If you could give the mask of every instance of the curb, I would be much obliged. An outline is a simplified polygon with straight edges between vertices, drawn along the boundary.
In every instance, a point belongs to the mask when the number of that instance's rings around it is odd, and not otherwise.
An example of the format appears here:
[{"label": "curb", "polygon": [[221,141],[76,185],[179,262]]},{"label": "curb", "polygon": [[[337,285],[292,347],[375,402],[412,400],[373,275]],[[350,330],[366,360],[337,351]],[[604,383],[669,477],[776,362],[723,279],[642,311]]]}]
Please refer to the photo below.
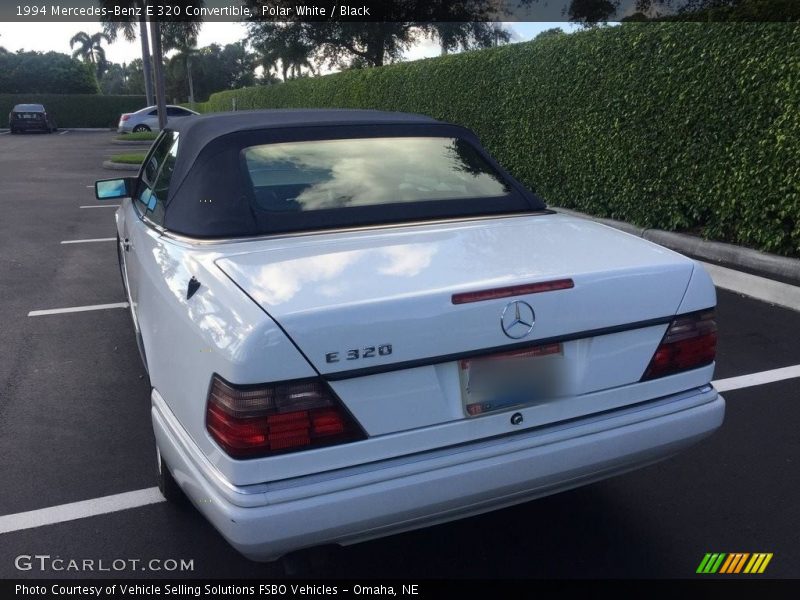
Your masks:
[{"label": "curb", "polygon": [[767,253],[727,243],[712,241],[684,234],[655,229],[644,228],[612,219],[600,218],[569,209],[557,207],[550,207],[555,211],[571,216],[595,221],[688,255],[723,265],[730,265],[753,271],[796,284],[800,284],[800,259],[796,259]]},{"label": "curb", "polygon": [[153,141],[151,140],[128,140],[112,138],[111,142],[115,144],[121,145],[134,146],[148,146],[152,145]]},{"label": "curb", "polygon": [[71,131],[97,132],[115,132],[116,128],[111,127],[101,128],[86,128],[64,127],[58,127],[61,129],[67,129]]},{"label": "curb", "polygon": [[117,163],[107,160],[103,162],[102,166],[107,169],[111,170],[130,171],[137,171],[140,169],[140,165],[121,163]]},{"label": "curb", "polygon": [[[58,126],[58,131],[63,131],[88,132],[114,132],[117,130],[114,128],[79,128]],[[8,132],[10,130],[7,128],[0,128],[0,133]]]}]

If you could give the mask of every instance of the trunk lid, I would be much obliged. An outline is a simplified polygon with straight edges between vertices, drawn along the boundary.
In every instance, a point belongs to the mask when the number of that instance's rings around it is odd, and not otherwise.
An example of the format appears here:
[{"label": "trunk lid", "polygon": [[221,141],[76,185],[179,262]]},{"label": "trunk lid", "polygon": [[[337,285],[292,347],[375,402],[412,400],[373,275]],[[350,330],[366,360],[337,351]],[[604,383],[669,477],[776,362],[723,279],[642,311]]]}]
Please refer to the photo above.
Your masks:
[{"label": "trunk lid", "polygon": [[[347,378],[354,369],[369,372],[482,351],[668,317],[676,312],[692,273],[693,261],[664,248],[596,223],[561,215],[540,215],[325,234],[268,240],[254,244],[259,249],[218,259],[216,264],[282,327],[321,375]],[[562,279],[573,279],[574,288],[460,304],[452,303],[453,294]],[[527,302],[536,314],[533,330],[521,339],[510,339],[503,331],[500,318],[506,306],[517,299]]]}]

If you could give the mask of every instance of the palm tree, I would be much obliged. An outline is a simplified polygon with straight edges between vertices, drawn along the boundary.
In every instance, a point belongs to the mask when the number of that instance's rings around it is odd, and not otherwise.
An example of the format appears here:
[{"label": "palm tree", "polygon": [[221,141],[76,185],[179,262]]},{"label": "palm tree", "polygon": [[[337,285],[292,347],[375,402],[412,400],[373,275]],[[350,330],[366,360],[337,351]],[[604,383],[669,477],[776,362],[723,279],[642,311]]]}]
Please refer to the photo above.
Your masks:
[{"label": "palm tree", "polygon": [[192,58],[198,54],[197,41],[195,36],[189,34],[170,41],[171,49],[176,50],[176,54],[172,58],[181,65],[183,71],[186,75],[188,82],[188,100],[190,104],[194,105],[194,90],[192,70]]},{"label": "palm tree", "polygon": [[[142,65],[147,103],[148,107],[154,103],[151,54],[145,14],[146,0],[128,0],[126,8],[138,8],[139,16],[130,18],[136,20],[124,21],[103,21],[104,32],[108,35],[110,42],[115,42],[120,31],[128,42],[133,42],[137,37],[137,29],[141,45]],[[100,0],[101,7],[106,4],[108,9],[121,4],[119,0]]]},{"label": "palm tree", "polygon": [[105,69],[107,65],[104,48],[102,46],[102,41],[111,42],[109,37],[105,32],[100,32],[90,35],[82,31],[78,31],[70,40],[70,49],[77,45],[79,47],[73,51],[72,58],[81,58],[84,62],[93,64],[96,76],[99,77]]},{"label": "palm tree", "polygon": [[266,23],[262,26],[269,29],[269,35],[262,41],[256,44],[255,49],[260,53],[260,62],[266,73],[273,67],[277,71],[277,66],[280,62],[280,68],[284,82],[290,78],[296,78],[302,75],[304,67],[308,68],[312,75],[316,72],[311,58],[314,52],[314,47],[299,35],[299,30],[295,27],[274,23]]}]

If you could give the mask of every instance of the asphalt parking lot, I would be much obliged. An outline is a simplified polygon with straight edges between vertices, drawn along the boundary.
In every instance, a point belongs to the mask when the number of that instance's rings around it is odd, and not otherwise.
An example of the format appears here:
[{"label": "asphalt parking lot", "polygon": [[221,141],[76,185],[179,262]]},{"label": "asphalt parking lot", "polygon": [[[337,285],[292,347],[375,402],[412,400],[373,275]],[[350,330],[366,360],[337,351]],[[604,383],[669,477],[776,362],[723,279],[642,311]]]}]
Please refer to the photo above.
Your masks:
[{"label": "asphalt parking lot", "polygon": [[[0,517],[154,487],[155,454],[149,414],[149,393],[127,310],[117,308],[29,317],[34,310],[119,303],[124,301],[113,240],[62,245],[66,241],[113,238],[113,209],[94,200],[92,181],[116,175],[100,167],[103,160],[121,149],[111,143],[112,134],[69,131],[61,135],[0,135],[0,471],[3,477]],[[705,552],[767,552],[775,554],[763,577],[800,577],[800,394],[796,378],[726,391],[727,415],[722,430],[692,450],[654,466],[590,486],[490,514],[345,548],[335,556],[331,574],[353,578],[381,578],[676,577],[692,577]],[[238,555],[195,510],[159,503],[68,521],[71,508],[64,509],[59,523],[0,533],[0,576],[5,577],[269,577],[282,575],[276,565],[252,563]],[[718,320],[720,335],[716,380],[800,364],[800,313],[719,290]],[[17,555],[48,555],[68,559],[192,559],[194,570],[170,572],[132,569],[112,572],[20,571],[14,566]]]}]

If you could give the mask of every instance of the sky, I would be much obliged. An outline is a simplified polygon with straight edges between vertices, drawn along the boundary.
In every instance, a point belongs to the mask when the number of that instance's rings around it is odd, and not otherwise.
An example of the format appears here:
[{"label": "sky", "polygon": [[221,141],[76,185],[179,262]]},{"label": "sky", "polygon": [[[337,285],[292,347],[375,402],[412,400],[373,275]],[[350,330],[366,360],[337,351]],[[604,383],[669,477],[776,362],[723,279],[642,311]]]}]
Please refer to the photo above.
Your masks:
[{"label": "sky", "polygon": [[[11,51],[19,50],[54,51],[71,54],[69,39],[80,30],[91,34],[101,30],[100,24],[96,21],[61,23],[57,22],[37,23],[0,22],[0,45]],[[244,24],[232,22],[209,22],[204,24],[198,38],[198,46],[202,47],[214,43],[222,45],[242,40],[247,35]],[[512,31],[512,41],[523,41],[530,40],[543,30],[554,27],[561,27],[566,31],[571,31],[575,27],[569,23],[545,22],[513,22],[504,25]],[[139,41],[128,42],[121,38],[114,43],[106,46],[106,56],[109,61],[119,63],[128,62],[140,56],[141,49]],[[406,59],[411,60],[438,55],[440,51],[437,42],[430,40],[425,40],[408,51]]]}]

